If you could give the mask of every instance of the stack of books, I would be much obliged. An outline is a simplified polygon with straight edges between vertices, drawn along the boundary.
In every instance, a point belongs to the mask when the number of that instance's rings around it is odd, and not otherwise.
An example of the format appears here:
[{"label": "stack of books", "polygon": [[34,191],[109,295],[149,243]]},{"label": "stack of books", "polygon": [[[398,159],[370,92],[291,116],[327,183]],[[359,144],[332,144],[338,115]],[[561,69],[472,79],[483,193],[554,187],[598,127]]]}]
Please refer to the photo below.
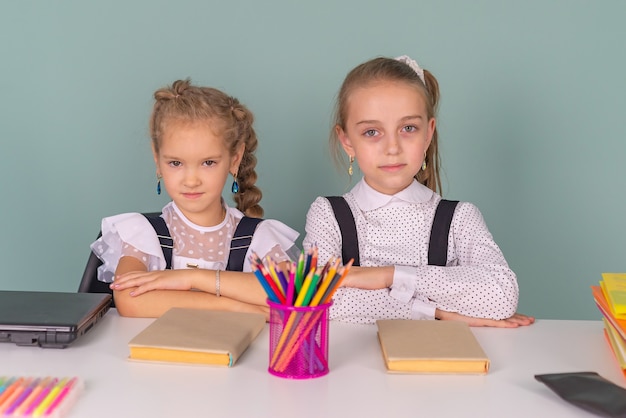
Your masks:
[{"label": "stack of books", "polygon": [[603,273],[599,286],[591,286],[593,296],[596,304],[603,316],[604,328],[605,337],[625,377],[626,375],[626,273]]}]

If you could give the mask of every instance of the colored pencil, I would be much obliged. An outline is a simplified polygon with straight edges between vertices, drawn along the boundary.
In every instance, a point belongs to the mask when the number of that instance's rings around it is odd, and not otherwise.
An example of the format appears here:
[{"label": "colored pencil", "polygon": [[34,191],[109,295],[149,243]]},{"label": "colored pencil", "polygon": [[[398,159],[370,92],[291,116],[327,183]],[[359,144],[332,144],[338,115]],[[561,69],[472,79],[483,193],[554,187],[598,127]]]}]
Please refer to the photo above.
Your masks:
[{"label": "colored pencil", "polygon": [[321,301],[327,289],[336,273],[340,260],[337,258],[333,264],[329,269],[328,272],[325,276],[311,301],[310,306],[317,306]]},{"label": "colored pencil", "polygon": [[40,380],[30,393],[27,398],[23,400],[22,404],[14,411],[15,415],[20,416],[26,415],[25,412],[33,403],[33,402],[38,396],[43,389],[48,385],[52,378],[51,377],[47,377]]},{"label": "colored pencil", "polygon": [[42,416],[56,397],[63,387],[67,382],[68,378],[62,378],[47,394],[40,404],[37,406],[33,412],[33,417],[38,417]]},{"label": "colored pencil", "polygon": [[342,267],[342,271],[341,275],[335,275],[332,282],[322,298],[322,304],[329,303],[332,297],[336,290],[344,280],[349,271],[351,266],[355,259],[351,259],[347,264]]},{"label": "colored pencil", "polygon": [[304,280],[301,288],[296,299],[295,306],[304,306],[304,304],[305,298],[312,281],[315,271],[311,269]]},{"label": "colored pencil", "polygon": [[25,378],[21,377],[16,379],[13,379],[9,382],[4,384],[5,389],[0,396],[0,407],[5,404],[5,403],[20,386]]},{"label": "colored pencil", "polygon": [[302,284],[304,273],[305,263],[304,259],[305,255],[303,250],[300,254],[297,264],[295,280],[295,288],[297,292],[300,292]]},{"label": "colored pencil", "polygon": [[13,414],[28,398],[30,394],[31,394],[35,387],[37,387],[41,379],[37,378],[31,378],[29,383],[24,383],[24,387],[21,393],[15,399],[10,406],[10,407],[3,411],[5,415],[9,416]]},{"label": "colored pencil", "polygon": [[304,306],[309,306],[309,303],[316,289],[320,278],[321,272],[322,269],[317,268],[314,273],[311,280],[306,292],[303,303],[301,304]]},{"label": "colored pencil", "polygon": [[268,284],[272,289],[278,300],[278,303],[285,304],[285,295],[273,279],[269,273],[265,268],[263,263],[257,255],[253,253],[252,257],[256,262],[256,267],[261,273],[265,278]]},{"label": "colored pencil", "polygon": [[68,395],[70,391],[76,383],[77,379],[78,378],[74,377],[68,382],[62,388],[58,395],[52,402],[46,410],[45,415],[51,414],[61,403]]},{"label": "colored pencil", "polygon": [[289,279],[287,289],[286,301],[288,306],[293,306],[294,302],[295,282],[295,269],[292,264],[292,268],[290,270],[289,275]]},{"label": "colored pencil", "polygon": [[254,265],[251,266],[253,272],[264,289],[268,297],[271,301],[276,303],[280,303],[278,298],[268,283],[266,278],[265,278],[260,270]]},{"label": "colored pencil", "polygon": [[25,413],[26,416],[33,414],[36,409],[46,398],[50,392],[55,386],[59,380],[58,378],[53,378],[48,380],[45,386],[40,385],[41,389],[37,391],[37,396],[31,403]]}]

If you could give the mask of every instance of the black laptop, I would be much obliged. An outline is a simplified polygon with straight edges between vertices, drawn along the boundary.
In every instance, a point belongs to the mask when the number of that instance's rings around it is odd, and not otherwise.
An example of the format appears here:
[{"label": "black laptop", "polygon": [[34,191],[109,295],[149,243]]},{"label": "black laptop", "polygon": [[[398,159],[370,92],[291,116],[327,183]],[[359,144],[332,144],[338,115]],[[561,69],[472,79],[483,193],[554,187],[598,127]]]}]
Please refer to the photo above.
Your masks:
[{"label": "black laptop", "polygon": [[7,342],[25,346],[37,346],[49,348],[64,348],[81,336],[88,332],[106,313],[111,305],[112,295],[103,293],[75,293],[53,292],[23,291],[0,291],[0,342]]}]

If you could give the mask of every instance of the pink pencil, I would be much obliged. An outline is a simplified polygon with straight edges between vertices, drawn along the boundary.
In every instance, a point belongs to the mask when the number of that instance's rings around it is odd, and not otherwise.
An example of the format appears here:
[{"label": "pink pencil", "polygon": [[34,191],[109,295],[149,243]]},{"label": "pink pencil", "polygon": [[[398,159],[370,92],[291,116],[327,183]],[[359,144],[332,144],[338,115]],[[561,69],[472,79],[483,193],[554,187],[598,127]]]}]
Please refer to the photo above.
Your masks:
[{"label": "pink pencil", "polygon": [[41,389],[38,393],[37,396],[28,407],[24,415],[30,415],[43,401],[48,395],[52,388],[57,384],[58,380],[57,378],[52,378],[54,379],[50,380],[46,386],[40,385]]},{"label": "pink pencil", "polygon": [[14,412],[16,416],[20,416],[25,415],[24,413],[38,396],[41,392],[48,384],[51,379],[50,377],[47,377],[42,380],[40,379],[37,383],[33,388],[33,389],[28,396],[18,407]]},{"label": "pink pencil", "polygon": [[24,403],[32,392],[35,387],[39,384],[40,378],[35,379],[31,378],[29,380],[24,382],[23,388],[14,399],[10,407],[4,411],[4,414],[8,416],[13,414],[14,411]]},{"label": "pink pencil", "polygon": [[67,396],[69,392],[75,385],[77,378],[75,377],[68,382],[66,384],[58,395],[50,405],[43,415],[47,415],[46,416],[51,414]]}]

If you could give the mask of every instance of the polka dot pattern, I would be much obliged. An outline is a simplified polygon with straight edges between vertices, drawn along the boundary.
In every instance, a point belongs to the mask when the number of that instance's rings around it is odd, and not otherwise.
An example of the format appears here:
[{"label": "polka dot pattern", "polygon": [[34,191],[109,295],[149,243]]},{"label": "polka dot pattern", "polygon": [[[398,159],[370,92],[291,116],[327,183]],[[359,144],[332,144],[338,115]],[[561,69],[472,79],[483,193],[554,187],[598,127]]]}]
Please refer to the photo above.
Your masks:
[{"label": "polka dot pattern", "polygon": [[[437,204],[441,198],[435,194],[425,202],[394,202],[372,210],[362,210],[355,196],[351,192],[344,195],[354,215],[358,233],[361,267],[395,265],[393,285],[390,289],[370,290],[351,288],[341,288],[336,292],[330,318],[355,323],[371,323],[378,319],[423,319],[415,312],[423,312],[433,305],[442,310],[460,313],[467,316],[498,319],[508,318],[515,312],[519,295],[516,275],[510,270],[504,257],[488,229],[478,208],[471,203],[461,202],[457,205],[448,239],[448,261],[445,267],[427,265],[430,232]],[[319,261],[324,264],[330,257],[340,255],[342,242],[339,228],[328,200],[319,196],[311,206],[307,215],[304,248],[317,244],[319,251]]]},{"label": "polka dot pattern", "polygon": [[[239,210],[226,206],[226,215],[224,221],[214,227],[205,227],[194,224],[185,217],[171,201],[163,209],[162,214],[174,242],[172,264],[174,269],[188,268],[193,265],[205,269],[226,269],[232,239],[235,230],[243,215]],[[154,229],[143,215],[136,213],[126,213],[102,219],[102,237],[91,245],[91,249],[103,262],[98,271],[98,279],[105,282],[112,282],[120,257],[131,256],[139,260],[151,271],[165,269],[165,260]],[[244,261],[243,272],[251,272],[248,255],[253,251],[262,257],[272,253],[278,262],[297,259],[300,252],[294,243],[299,233],[277,220],[265,219],[256,229]]]}]

